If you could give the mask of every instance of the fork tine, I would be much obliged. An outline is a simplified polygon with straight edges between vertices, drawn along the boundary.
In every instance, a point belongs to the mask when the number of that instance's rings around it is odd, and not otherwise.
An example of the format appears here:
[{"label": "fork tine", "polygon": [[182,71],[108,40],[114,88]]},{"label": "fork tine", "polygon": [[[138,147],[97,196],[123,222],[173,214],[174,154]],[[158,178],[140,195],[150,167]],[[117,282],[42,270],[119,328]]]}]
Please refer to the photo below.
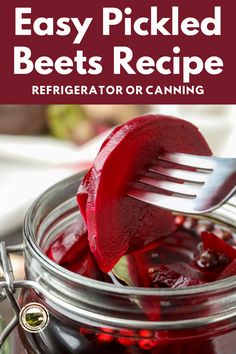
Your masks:
[{"label": "fork tine", "polygon": [[149,192],[141,190],[135,188],[131,188],[127,193],[129,196],[152,205],[166,209],[170,209],[170,205],[171,206],[171,210],[178,212],[191,214],[192,213],[200,213],[196,210],[194,210],[194,206],[193,201],[192,199],[187,199],[179,197],[162,195],[157,193]]},{"label": "fork tine", "polygon": [[165,161],[178,164],[201,169],[212,170],[214,169],[215,165],[214,159],[212,157],[200,156],[186,154],[180,153],[164,153],[159,156],[159,159]]},{"label": "fork tine", "polygon": [[149,185],[168,191],[184,195],[185,196],[191,196],[193,197],[197,195],[201,188],[199,185],[195,187],[189,185],[176,183],[173,182],[156,180],[156,179],[144,176],[143,176],[138,180],[141,182],[145,184]]},{"label": "fork tine", "polygon": [[153,166],[148,170],[150,171],[161,175],[176,178],[185,181],[200,183],[205,183],[205,182],[209,176],[209,174],[208,173],[194,172],[182,170],[165,168],[161,166]]}]

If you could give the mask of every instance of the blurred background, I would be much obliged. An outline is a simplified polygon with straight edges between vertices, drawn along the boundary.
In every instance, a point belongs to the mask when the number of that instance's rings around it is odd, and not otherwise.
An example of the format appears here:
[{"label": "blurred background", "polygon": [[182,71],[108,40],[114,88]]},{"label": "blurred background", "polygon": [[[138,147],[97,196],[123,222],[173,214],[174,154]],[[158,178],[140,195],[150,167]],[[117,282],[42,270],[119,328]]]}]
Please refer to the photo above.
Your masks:
[{"label": "blurred background", "polygon": [[[209,106],[205,105],[156,105],[150,106],[130,105],[5,105],[0,106],[0,241],[5,241],[8,245],[22,242],[21,227],[25,213],[34,199],[38,197],[42,192],[55,183],[75,173],[88,168],[92,163],[103,141],[113,127],[137,116],[151,112],[171,115],[185,119],[198,126],[216,156],[236,157],[236,106],[232,105],[228,106],[220,105]],[[12,261],[16,278],[23,279],[24,275],[22,255],[14,255]],[[0,327],[5,325],[1,317],[1,313],[7,322],[11,316],[10,306],[0,300]],[[10,342],[6,342],[2,353],[20,353],[19,345],[15,348],[16,341],[12,340],[10,350],[8,346]],[[17,332],[12,335],[17,337]]]},{"label": "blurred background", "polygon": [[151,112],[173,115],[190,121],[199,127],[216,156],[236,156],[236,106],[232,105],[225,106],[221,105],[155,105],[151,106],[133,105],[1,105],[0,110],[0,231],[0,236],[10,240],[10,234],[14,234],[21,226],[24,215],[32,201],[42,192],[56,182],[66,177],[90,166],[103,140],[115,125],[123,123],[131,118]]}]

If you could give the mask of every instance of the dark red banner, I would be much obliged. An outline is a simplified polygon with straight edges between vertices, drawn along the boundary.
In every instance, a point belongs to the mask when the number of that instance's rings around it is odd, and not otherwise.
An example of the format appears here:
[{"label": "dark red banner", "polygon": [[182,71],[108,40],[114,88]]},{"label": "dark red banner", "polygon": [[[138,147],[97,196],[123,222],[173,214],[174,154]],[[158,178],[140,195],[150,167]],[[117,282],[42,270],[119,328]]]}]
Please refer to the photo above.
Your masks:
[{"label": "dark red banner", "polygon": [[68,0],[63,2],[47,1],[14,0],[3,2],[0,15],[0,39],[1,43],[0,70],[1,83],[0,92],[0,103],[126,103],[149,104],[169,103],[182,104],[200,103],[217,104],[236,104],[235,77],[236,79],[234,40],[235,31],[234,27],[236,6],[232,1],[183,0],[174,2],[169,0],[155,1],[144,0],[140,1],[88,1]]}]

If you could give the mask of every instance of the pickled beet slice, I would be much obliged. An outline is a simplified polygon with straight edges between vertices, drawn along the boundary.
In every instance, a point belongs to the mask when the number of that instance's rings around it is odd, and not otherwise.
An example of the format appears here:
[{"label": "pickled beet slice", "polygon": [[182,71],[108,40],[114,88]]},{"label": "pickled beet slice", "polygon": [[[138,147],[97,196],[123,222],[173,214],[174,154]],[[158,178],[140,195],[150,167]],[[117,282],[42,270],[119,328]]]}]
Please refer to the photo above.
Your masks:
[{"label": "pickled beet slice", "polygon": [[78,260],[79,257],[90,251],[87,236],[87,230],[84,222],[81,216],[77,221],[77,222],[73,224],[60,234],[59,234],[54,242],[50,246],[46,253],[48,257],[56,263],[62,265],[65,263],[69,263]]},{"label": "pickled beet slice", "polygon": [[[79,203],[80,211],[85,221],[86,223],[87,221],[86,209],[87,203],[88,195],[94,192],[92,187],[93,187],[90,179],[91,177],[92,172],[92,168],[90,168],[90,169],[84,177],[82,182],[80,185],[78,199]],[[120,130],[122,126],[117,126],[105,140],[100,147],[99,154],[101,151],[107,144],[116,133]]]},{"label": "pickled beet slice", "polygon": [[101,269],[105,272],[110,271],[122,255],[135,249],[141,248],[163,236],[170,234],[176,228],[172,214],[167,211],[130,198],[126,194],[128,187],[137,179],[139,174],[147,170],[150,165],[157,163],[159,154],[166,151],[191,153],[201,155],[211,155],[210,149],[196,127],[185,121],[171,117],[163,116],[148,115],[143,117],[133,119],[117,129],[105,142],[96,158],[93,166],[85,178],[79,189],[78,200],[83,215],[87,223],[89,244],[92,251]]},{"label": "pickled beet slice", "polygon": [[191,278],[172,270],[167,266],[163,265],[161,265],[156,275],[153,279],[152,283],[153,287],[160,287],[177,288],[181,288],[191,286],[199,285],[205,283],[201,281],[200,280]]},{"label": "pickled beet slice", "polygon": [[100,270],[94,257],[91,251],[89,246],[87,234],[87,230],[84,222],[81,216],[80,216],[76,223],[73,224],[60,234],[58,235],[56,239],[51,245],[46,254],[52,260],[56,263],[71,271],[90,278],[104,281],[104,276]]},{"label": "pickled beet slice", "polygon": [[87,277],[93,279],[100,280],[104,280],[104,277],[97,264],[89,248],[89,251],[82,256],[81,255],[81,259],[70,263],[65,263],[64,262],[63,267],[73,272]]},{"label": "pickled beet slice", "polygon": [[217,279],[218,280],[220,280],[231,276],[235,276],[236,274],[236,259],[234,259],[223,271],[219,276]]},{"label": "pickled beet slice", "polygon": [[209,249],[221,254],[224,254],[230,258],[231,260],[236,258],[236,250],[232,247],[225,241],[213,233],[209,232],[202,232],[201,235],[202,240],[204,249],[207,250]]}]

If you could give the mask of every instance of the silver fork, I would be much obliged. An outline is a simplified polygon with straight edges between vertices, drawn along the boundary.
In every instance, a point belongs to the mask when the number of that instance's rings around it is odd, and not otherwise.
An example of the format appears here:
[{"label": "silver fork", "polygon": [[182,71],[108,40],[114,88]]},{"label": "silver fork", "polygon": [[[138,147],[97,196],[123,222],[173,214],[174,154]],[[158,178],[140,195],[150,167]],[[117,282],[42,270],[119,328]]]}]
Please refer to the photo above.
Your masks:
[{"label": "silver fork", "polygon": [[[152,166],[148,169],[154,175],[151,177],[143,175],[139,177],[140,187],[131,188],[129,189],[127,194],[132,197],[150,204],[177,212],[193,214],[200,214],[209,212],[217,208],[227,201],[232,196],[236,190],[236,158],[228,158],[208,157],[179,153],[165,153],[159,156],[159,161],[165,161],[165,167],[158,165]],[[152,191],[144,190],[141,187],[144,184],[152,187]],[[167,191],[170,195],[163,194],[164,191]],[[180,168],[176,167],[176,164],[182,167]],[[189,167],[194,168],[190,172]],[[154,186],[157,190],[153,191]]]}]

